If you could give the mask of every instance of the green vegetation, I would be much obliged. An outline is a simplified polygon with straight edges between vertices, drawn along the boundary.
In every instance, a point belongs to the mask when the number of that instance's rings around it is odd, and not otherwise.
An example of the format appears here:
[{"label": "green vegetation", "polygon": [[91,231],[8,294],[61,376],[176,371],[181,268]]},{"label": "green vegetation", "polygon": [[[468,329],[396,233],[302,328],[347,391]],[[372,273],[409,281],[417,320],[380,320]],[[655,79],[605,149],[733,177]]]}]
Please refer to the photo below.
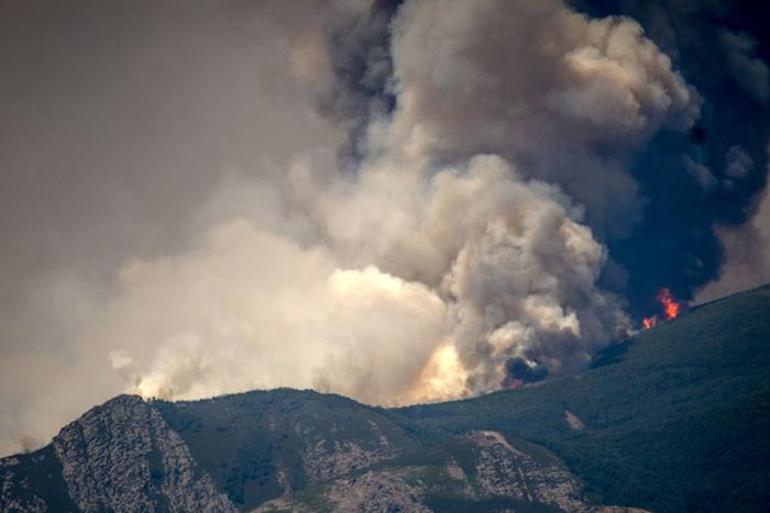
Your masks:
[{"label": "green vegetation", "polygon": [[366,406],[341,396],[319,394],[315,392],[281,389],[231,395],[209,400],[171,403],[162,401],[153,402],[169,424],[185,440],[199,465],[211,474],[218,486],[237,504],[246,510],[282,494],[285,487],[299,491],[308,485],[302,455],[319,441],[335,443],[355,442],[365,448],[380,450],[380,436],[385,436],[395,449],[407,451],[417,446],[417,436],[402,427],[407,422],[383,409]]},{"label": "green vegetation", "polygon": [[[540,386],[501,392],[471,400],[401,409],[397,412],[426,429],[458,434],[472,429],[492,429],[541,444],[555,451],[577,475],[584,479],[595,500],[605,503],[637,506],[660,512],[765,512],[770,504],[770,288],[765,287],[697,308],[679,320],[659,326],[605,352],[594,368],[577,376],[551,381]],[[565,419],[567,409],[586,424],[583,430],[572,429]]]},{"label": "green vegetation", "polygon": [[30,453],[15,455],[16,463],[2,468],[2,471],[8,471],[15,476],[13,489],[17,494],[17,500],[23,503],[31,503],[34,497],[44,497],[49,507],[49,511],[54,511],[58,513],[75,513],[79,511],[70,498],[62,474],[62,467],[55,453],[53,446],[49,444],[45,447]]}]

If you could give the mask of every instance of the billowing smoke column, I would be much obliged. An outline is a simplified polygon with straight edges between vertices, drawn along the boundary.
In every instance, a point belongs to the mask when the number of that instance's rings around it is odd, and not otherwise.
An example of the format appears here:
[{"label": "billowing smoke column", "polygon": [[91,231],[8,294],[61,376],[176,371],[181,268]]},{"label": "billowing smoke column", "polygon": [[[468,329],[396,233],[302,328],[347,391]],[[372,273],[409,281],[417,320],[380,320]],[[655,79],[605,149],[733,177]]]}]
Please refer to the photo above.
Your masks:
[{"label": "billowing smoke column", "polygon": [[[505,387],[518,387],[585,368],[595,353],[640,325],[644,315],[665,315],[657,295],[665,288],[676,301],[711,298],[770,279],[770,195],[760,196],[767,175],[770,91],[766,13],[748,2],[657,0],[482,0],[466,1],[234,0],[180,5],[163,1],[127,6],[137,17],[73,0],[46,20],[57,30],[17,31],[3,51],[13,78],[0,88],[0,100],[11,107],[13,145],[1,153],[7,232],[0,270],[5,281],[0,360],[0,452],[27,433],[41,441],[82,410],[121,391],[180,400],[281,385],[337,392],[374,404],[394,405],[467,396]],[[4,7],[27,19],[4,28],[42,22],[37,9],[13,2]]]},{"label": "billowing smoke column", "polygon": [[[178,319],[195,318],[194,326],[180,333],[165,311],[151,337],[165,341],[145,371],[126,350],[113,352],[115,365],[131,377],[134,388],[147,396],[193,397],[246,388],[291,385],[341,392],[374,403],[390,404],[455,397],[524,384],[584,368],[596,351],[628,332],[632,327],[622,296],[624,277],[636,264],[613,260],[607,244],[623,249],[646,218],[639,174],[650,172],[637,162],[648,145],[674,141],[661,158],[679,158],[681,165],[669,171],[706,186],[710,178],[692,138],[703,100],[633,19],[618,17],[591,19],[557,1],[535,2],[480,1],[450,4],[439,0],[422,0],[396,6],[332,3],[324,12],[327,29],[311,28],[294,42],[293,59],[297,75],[324,115],[346,134],[340,151],[341,175],[317,178],[312,159],[292,169],[283,183],[264,185],[303,228],[297,237],[283,225],[255,228],[246,223],[218,229],[200,252],[165,269],[167,262],[144,264],[128,271],[130,282],[118,311],[131,310],[148,287],[193,304]],[[741,180],[753,162],[740,146],[732,146],[726,172]],[[187,282],[199,275],[225,281],[190,291]],[[212,304],[227,308],[209,319],[204,314]],[[248,253],[253,252],[260,271],[250,272]],[[233,277],[229,269],[241,269],[245,276]]]},{"label": "billowing smoke column", "polygon": [[[298,75],[325,115],[347,133],[340,157],[345,165],[338,177],[317,178],[312,159],[290,170],[284,183],[265,185],[293,217],[291,226],[305,226],[295,236],[284,224],[256,228],[243,222],[217,229],[198,251],[177,261],[137,264],[125,270],[125,292],[108,331],[152,289],[182,310],[179,315],[145,313],[157,331],[135,335],[163,341],[148,367],[134,360],[129,349],[113,352],[114,361],[141,394],[168,397],[195,397],[239,389],[280,385],[307,386],[345,393],[369,402],[388,404],[462,396],[522,384],[584,368],[595,352],[632,328],[621,297],[602,283],[615,268],[603,240],[629,235],[643,214],[637,183],[627,169],[638,151],[661,131],[688,134],[698,116],[701,100],[634,20],[623,18],[590,19],[557,1],[519,2],[485,0],[451,4],[441,1],[406,2],[400,7],[331,4],[327,31],[298,37],[292,54]],[[130,333],[136,323],[128,322],[120,332]],[[319,55],[319,41],[325,41],[327,53]],[[212,282],[196,284],[196,275]]]},{"label": "billowing smoke column", "polygon": [[[767,150],[770,137],[770,67],[770,39],[760,20],[769,19],[769,4],[743,1],[709,2],[666,0],[633,1],[605,0],[578,0],[572,5],[594,16],[628,14],[645,26],[648,35],[673,61],[703,98],[700,115],[690,134],[664,131],[657,134],[634,158],[628,169],[637,183],[646,204],[644,214],[628,237],[606,240],[610,252],[627,270],[625,293],[636,316],[654,310],[658,290],[669,286],[675,297],[689,300],[706,284],[718,277],[724,263],[723,246],[731,253],[727,268],[748,263],[748,247],[764,247],[755,234],[734,230],[758,211],[758,195],[767,180]],[[713,298],[757,285],[770,277],[764,269],[768,258],[755,256],[753,264],[744,265],[747,278],[742,280],[730,271],[723,282],[699,295],[704,298]]]}]

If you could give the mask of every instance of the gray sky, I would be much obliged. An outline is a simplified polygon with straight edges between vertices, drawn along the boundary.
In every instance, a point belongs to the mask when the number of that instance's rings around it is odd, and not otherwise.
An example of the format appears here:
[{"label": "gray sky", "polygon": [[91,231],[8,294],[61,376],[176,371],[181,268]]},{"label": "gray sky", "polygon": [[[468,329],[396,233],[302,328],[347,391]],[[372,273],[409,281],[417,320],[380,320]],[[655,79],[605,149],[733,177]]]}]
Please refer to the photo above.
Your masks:
[{"label": "gray sky", "polygon": [[[94,382],[73,377],[84,372],[99,375],[98,367],[110,368],[105,353],[96,352],[93,362],[84,362],[82,352],[72,349],[67,331],[83,321],[70,312],[61,318],[62,305],[108,298],[119,266],[130,258],[149,258],[183,251],[201,220],[203,204],[228,181],[269,179],[271,174],[282,173],[286,160],[317,145],[334,151],[336,133],[320,120],[290,77],[289,54],[292,34],[267,8],[250,1],[205,2],[167,1],[103,1],[34,2],[10,0],[0,3],[0,306],[0,366],[0,418],[0,453],[8,452],[31,419],[42,417],[48,426],[29,435],[34,437],[69,419],[81,409],[120,391],[121,383],[104,375]],[[90,307],[84,304],[78,310],[87,318]]]}]

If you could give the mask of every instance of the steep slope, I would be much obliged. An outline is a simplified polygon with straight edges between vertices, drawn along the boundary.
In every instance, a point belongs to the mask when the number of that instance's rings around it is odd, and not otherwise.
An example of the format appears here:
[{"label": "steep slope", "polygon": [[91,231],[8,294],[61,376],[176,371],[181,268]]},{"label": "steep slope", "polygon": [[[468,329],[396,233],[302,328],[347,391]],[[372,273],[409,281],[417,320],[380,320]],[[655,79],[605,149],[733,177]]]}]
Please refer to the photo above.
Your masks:
[{"label": "steep slope", "polygon": [[42,512],[120,513],[169,512],[234,513],[238,510],[214,485],[210,477],[199,469],[181,438],[169,428],[158,412],[140,398],[132,396],[120,396],[94,409],[61,430],[49,446],[32,454],[0,460],[0,509],[3,513]]},{"label": "steep slope", "polygon": [[247,509],[286,493],[332,479],[414,450],[419,446],[416,437],[401,419],[380,408],[369,407],[340,396],[284,389],[267,392],[248,392],[209,400],[173,403],[157,401],[152,404],[185,441],[198,462],[210,473],[216,482],[238,506]]},{"label": "steep slope", "polygon": [[501,392],[471,400],[402,409],[398,412],[427,428],[457,433],[475,429],[490,429],[543,444],[563,458],[571,470],[588,484],[596,499],[608,503],[633,504],[660,512],[765,512],[770,510],[770,287],[763,287],[696,308],[680,319],[658,326],[604,352],[590,371],[568,378],[556,380],[535,387]]},{"label": "steep slope", "polygon": [[64,513],[74,513],[79,511],[69,496],[66,482],[63,477],[62,466],[56,455],[53,445],[49,445],[44,448],[28,454],[21,454],[0,459],[0,512],[7,513],[41,513],[47,511],[54,511]]}]

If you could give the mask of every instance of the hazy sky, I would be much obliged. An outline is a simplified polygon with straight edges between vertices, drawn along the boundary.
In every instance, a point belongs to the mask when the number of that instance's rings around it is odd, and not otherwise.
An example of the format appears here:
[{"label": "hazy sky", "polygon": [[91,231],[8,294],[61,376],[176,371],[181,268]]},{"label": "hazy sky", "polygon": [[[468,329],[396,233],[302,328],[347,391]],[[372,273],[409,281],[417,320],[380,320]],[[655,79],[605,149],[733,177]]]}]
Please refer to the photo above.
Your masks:
[{"label": "hazy sky", "polygon": [[87,408],[122,391],[177,399],[285,385],[340,392],[371,403],[387,405],[464,396],[582,369],[597,350],[636,327],[639,315],[654,307],[655,290],[666,285],[684,300],[712,298],[770,280],[770,200],[764,194],[770,126],[770,72],[764,59],[770,51],[750,21],[758,16],[714,2],[507,2],[503,0],[372,2],[361,0],[297,1],[10,1],[0,6],[0,455],[39,445]]},{"label": "hazy sky", "polygon": [[319,118],[289,76],[288,55],[291,37],[254,2],[39,2],[13,1],[0,3],[0,113],[0,210],[0,277],[1,361],[0,435],[5,453],[22,426],[48,414],[59,424],[87,404],[121,391],[122,382],[112,373],[106,351],[82,352],[72,338],[93,315],[92,308],[113,296],[118,268],[132,259],[161,257],[185,251],[206,217],[219,215],[215,208],[204,208],[216,191],[241,180],[250,181],[285,171],[286,161],[303,152],[324,151],[334,155],[336,132]]}]

